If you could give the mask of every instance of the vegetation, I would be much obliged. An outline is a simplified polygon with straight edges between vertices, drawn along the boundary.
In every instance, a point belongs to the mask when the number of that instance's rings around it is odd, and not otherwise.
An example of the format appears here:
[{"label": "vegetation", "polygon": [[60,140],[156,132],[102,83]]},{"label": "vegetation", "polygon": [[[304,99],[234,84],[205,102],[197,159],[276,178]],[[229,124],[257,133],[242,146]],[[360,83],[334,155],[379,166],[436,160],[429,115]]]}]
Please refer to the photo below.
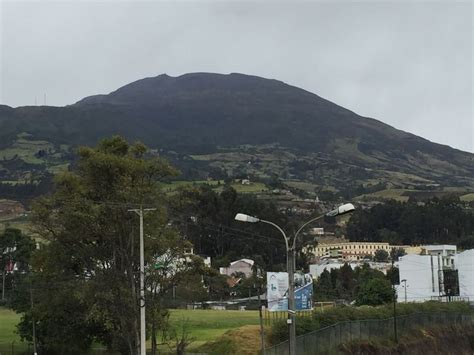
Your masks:
[{"label": "vegetation", "polygon": [[343,354],[418,354],[422,353],[441,354],[468,354],[472,352],[472,340],[474,337],[474,328],[471,326],[453,326],[445,327],[433,325],[428,329],[412,329],[409,334],[400,335],[398,343],[390,339],[374,339],[362,341],[352,341],[339,347],[339,352]]},{"label": "vegetation", "polygon": [[382,272],[370,268],[368,264],[358,267],[353,270],[348,264],[344,264],[340,269],[332,269],[330,272],[325,269],[313,286],[313,296],[316,301],[332,301],[337,299],[349,302],[355,301],[357,305],[369,305],[373,306],[380,305],[393,301],[393,292],[391,288],[391,279],[392,275],[385,276]]},{"label": "vegetation", "polygon": [[[17,229],[7,228],[0,236],[0,266],[2,281],[2,286],[0,304],[9,304],[12,302],[13,294],[13,286],[17,283],[21,282],[24,278],[24,273],[29,272],[29,262],[32,254],[35,249],[35,242],[28,236]],[[16,272],[12,272],[15,265],[17,269]]]},{"label": "vegetation", "polygon": [[[80,157],[76,172],[66,172],[58,176],[54,195],[38,200],[33,209],[34,223],[38,235],[46,242],[31,261],[33,269],[26,286],[17,288],[19,295],[12,305],[15,310],[24,313],[18,328],[23,339],[31,340],[31,324],[35,321],[38,346],[49,353],[82,353],[96,340],[121,353],[134,353],[138,343],[137,313],[138,297],[138,245],[139,239],[137,234],[138,218],[128,209],[152,203],[157,208],[147,215],[145,227],[146,258],[149,265],[153,265],[154,258],[165,253],[178,256],[187,244],[179,239],[175,229],[168,225],[163,202],[164,198],[159,189],[159,180],[176,172],[162,159],[144,160],[146,149],[142,144],[129,145],[120,138],[116,137],[101,142],[96,149],[82,148],[79,152]],[[152,268],[149,272],[148,285],[155,290],[155,283],[164,278],[163,273]],[[34,298],[34,308],[27,301],[26,293],[29,287]],[[152,312],[148,320],[152,329],[158,320]],[[151,304],[156,304],[153,292],[148,299]]]},{"label": "vegetation", "polygon": [[[346,321],[369,319],[384,319],[393,317],[393,307],[389,304],[376,307],[350,307],[346,306],[331,308],[322,313],[314,311],[311,317],[305,316],[297,318],[297,335],[306,333],[323,328],[336,323]],[[469,314],[473,312],[468,303],[460,302],[447,303],[433,302],[427,302],[423,303],[399,303],[397,306],[397,315],[403,315],[415,313],[444,312],[453,312]],[[287,339],[288,335],[288,329],[285,321],[273,323],[270,335],[270,340],[272,344],[277,344]]]},{"label": "vegetation", "polygon": [[[140,143],[130,145],[123,138],[115,137],[100,142],[96,148],[81,147],[72,170],[60,172],[55,179],[55,192],[38,199],[32,206],[34,233],[42,242],[41,248],[35,251],[33,240],[17,230],[7,229],[2,239],[2,264],[11,259],[23,266],[22,273],[10,275],[6,285],[8,305],[22,315],[18,328],[21,339],[32,341],[32,324],[36,326],[36,338],[40,350],[49,354],[68,353],[84,353],[95,343],[101,343],[110,350],[125,354],[135,352],[139,344],[138,310],[139,304],[139,257],[138,218],[131,209],[152,208],[145,216],[147,329],[153,353],[157,353],[159,341],[166,341],[180,352],[204,339],[199,334],[207,329],[188,318],[175,319],[168,308],[179,304],[243,297],[259,292],[265,280],[257,277],[257,270],[285,270],[285,245],[278,231],[264,224],[243,224],[233,220],[236,213],[243,212],[273,221],[291,233],[302,217],[280,209],[275,204],[259,199],[255,192],[269,187],[278,190],[283,187],[278,179],[268,179],[265,184],[241,185],[226,177],[213,183],[188,184],[176,181],[177,171],[166,161]],[[422,206],[411,202],[405,205],[395,203],[374,207],[375,214],[384,222],[398,216],[394,223],[383,225],[361,211],[349,225],[351,233],[372,236],[366,230],[371,227],[378,237],[387,236],[397,240],[422,217],[434,222],[436,214],[450,216],[454,221],[446,235],[467,238],[472,227],[470,215],[459,207],[459,201],[435,200]],[[380,305],[394,300],[389,280],[381,273],[364,266],[353,271],[347,264],[340,269],[323,273],[315,286],[316,300],[344,299],[359,305]],[[232,275],[241,282],[231,288],[226,277],[217,272],[218,268],[243,257],[255,260],[254,276],[246,278],[239,274]],[[186,253],[192,245],[196,254],[212,256],[212,269],[205,266],[201,258]],[[220,336],[227,329],[227,325],[206,330]],[[305,255],[298,255],[298,268],[307,265]],[[414,219],[404,222],[406,210],[414,213]],[[316,325],[302,320],[301,327],[311,329]],[[19,186],[42,186],[33,181]],[[388,254],[378,253],[377,258],[387,260]],[[11,251],[11,245],[16,246],[15,255]],[[323,192],[317,185],[314,193]],[[395,280],[395,273],[388,278]],[[296,190],[304,185],[295,185]]]},{"label": "vegetation", "polygon": [[[79,145],[94,145],[103,137],[120,134],[129,139],[139,139],[152,147],[150,154],[163,156],[180,169],[184,180],[224,180],[228,178],[249,177],[255,181],[270,180],[276,175],[279,180],[299,181],[323,187],[320,193],[327,200],[374,194],[391,188],[420,190],[427,188],[439,190],[447,186],[464,188],[463,196],[474,186],[472,154],[429,142],[419,137],[397,130],[378,121],[358,116],[352,112],[308,92],[277,81],[239,74],[222,75],[205,73],[195,73],[173,78],[165,75],[136,81],[107,95],[94,96],[65,107],[16,107],[0,106],[0,181],[12,181],[16,184],[25,181],[37,183],[45,179],[47,174],[75,164],[73,152]],[[327,187],[336,187],[337,191],[328,192]]]},{"label": "vegetation", "polygon": [[[196,349],[204,345],[205,343],[214,341],[219,337],[228,331],[247,325],[254,326],[259,324],[258,311],[236,311],[198,310],[172,309],[169,312],[169,332],[179,331],[184,319],[190,336],[193,340],[188,349]],[[15,333],[16,328],[21,316],[8,309],[0,307],[0,346],[10,345],[14,341],[19,347],[22,343],[19,335]],[[163,350],[170,350],[166,344],[168,335],[164,338],[160,336],[159,343],[163,343],[160,347]]]},{"label": "vegetation", "polygon": [[397,245],[411,245],[437,243],[442,244],[462,244],[469,245],[474,239],[474,214],[464,208],[463,203],[456,198],[435,198],[422,204],[414,202],[402,203],[394,201],[390,201],[384,204],[379,204],[369,209],[359,209],[352,216],[347,226],[347,232],[349,239],[359,241],[373,241],[378,242],[382,241]]}]

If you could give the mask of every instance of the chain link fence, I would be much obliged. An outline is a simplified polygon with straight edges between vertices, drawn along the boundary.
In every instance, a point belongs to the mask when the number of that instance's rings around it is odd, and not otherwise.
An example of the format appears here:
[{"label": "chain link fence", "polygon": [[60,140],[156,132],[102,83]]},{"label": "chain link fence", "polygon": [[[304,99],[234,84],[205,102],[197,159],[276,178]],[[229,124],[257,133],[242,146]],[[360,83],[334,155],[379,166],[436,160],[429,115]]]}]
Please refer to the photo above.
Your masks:
[{"label": "chain link fence", "polygon": [[[297,337],[296,342],[296,346],[298,355],[315,354],[326,354],[337,353],[337,347],[342,344],[355,340],[370,340],[378,338],[394,338],[394,317],[385,319],[375,319],[341,322]],[[427,328],[440,326],[461,325],[474,325],[474,316],[470,314],[445,312],[441,313],[416,313],[408,315],[396,316],[397,328],[397,332],[399,336],[408,333],[412,330],[418,328]],[[286,341],[272,347],[265,349],[265,355],[285,355],[289,354],[289,342]]]}]

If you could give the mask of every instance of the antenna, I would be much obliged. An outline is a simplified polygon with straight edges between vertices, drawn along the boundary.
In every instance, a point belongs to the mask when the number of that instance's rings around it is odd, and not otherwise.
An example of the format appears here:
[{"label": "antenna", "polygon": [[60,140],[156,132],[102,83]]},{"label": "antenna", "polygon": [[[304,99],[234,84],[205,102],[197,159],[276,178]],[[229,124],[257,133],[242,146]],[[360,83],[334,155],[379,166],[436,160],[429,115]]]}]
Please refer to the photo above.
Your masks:
[{"label": "antenna", "polygon": [[35,106],[37,106],[37,97],[35,95]]},{"label": "antenna", "polygon": [[46,93],[44,93],[44,105],[46,105]]}]

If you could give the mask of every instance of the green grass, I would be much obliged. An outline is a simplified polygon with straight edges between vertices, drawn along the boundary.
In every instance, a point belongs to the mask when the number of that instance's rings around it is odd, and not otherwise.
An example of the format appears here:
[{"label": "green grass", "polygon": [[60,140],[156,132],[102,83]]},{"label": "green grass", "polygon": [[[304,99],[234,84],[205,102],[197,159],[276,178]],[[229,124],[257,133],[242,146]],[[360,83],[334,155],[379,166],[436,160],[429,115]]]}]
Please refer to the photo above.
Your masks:
[{"label": "green grass", "polygon": [[171,310],[170,321],[172,325],[179,325],[183,320],[188,323],[191,336],[195,339],[190,348],[195,348],[207,342],[215,339],[229,330],[237,328],[246,325],[255,325],[259,324],[258,311],[227,311],[205,310]]},{"label": "green grass", "polygon": [[181,187],[184,187],[196,185],[209,185],[213,187],[217,186],[220,181],[221,184],[225,184],[223,180],[218,181],[216,180],[201,180],[189,181],[185,181],[177,180],[179,181],[174,181],[167,183],[162,183],[161,186],[164,192],[172,192],[176,190]]},{"label": "green grass", "polygon": [[384,190],[378,191],[373,193],[361,195],[356,197],[355,199],[357,200],[361,200],[370,199],[368,200],[377,199],[393,199],[401,202],[405,202],[409,200],[409,196],[402,195],[406,192],[411,190],[405,189],[386,189]]},{"label": "green grass", "polygon": [[18,323],[20,319],[20,315],[19,315],[12,311],[8,309],[4,308],[0,308],[0,344],[7,343],[11,343],[12,340],[20,341],[19,336],[15,332],[15,327],[17,323]]},{"label": "green grass", "polygon": [[255,193],[264,191],[268,190],[268,189],[265,184],[257,182],[253,182],[249,184],[251,185],[244,185],[240,183],[232,183],[231,186],[239,193]]},{"label": "green grass", "polygon": [[[188,325],[191,336],[196,339],[189,348],[195,348],[211,340],[213,340],[227,331],[233,329],[246,325],[255,325],[259,324],[258,311],[226,311],[204,310],[171,310],[170,321],[171,325],[176,327],[184,320]],[[20,320],[20,316],[14,312],[4,308],[0,308],[0,346],[10,344],[14,341],[20,344],[20,337],[15,333],[16,325]]]},{"label": "green grass", "polygon": [[15,333],[16,325],[20,321],[20,316],[14,312],[8,309],[0,307],[0,345],[4,345],[11,344],[14,340],[16,344],[21,342],[19,335]]},{"label": "green grass", "polygon": [[471,193],[464,195],[460,197],[461,201],[469,202],[473,202],[474,200],[474,193]]},{"label": "green grass", "polygon": [[40,150],[46,150],[54,148],[51,143],[44,141],[31,141],[20,138],[13,145],[8,148],[4,149],[0,152],[0,159],[11,159],[16,156],[20,158],[24,161],[31,164],[41,164],[45,162],[41,159],[38,158],[34,155]]}]

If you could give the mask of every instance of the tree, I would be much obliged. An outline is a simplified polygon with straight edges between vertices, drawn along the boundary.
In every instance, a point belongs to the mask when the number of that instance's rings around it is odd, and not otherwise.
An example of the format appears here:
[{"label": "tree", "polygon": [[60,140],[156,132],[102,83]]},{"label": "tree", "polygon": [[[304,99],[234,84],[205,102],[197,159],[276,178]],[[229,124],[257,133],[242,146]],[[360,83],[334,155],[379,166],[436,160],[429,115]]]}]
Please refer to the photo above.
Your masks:
[{"label": "tree", "polygon": [[331,301],[337,298],[331,279],[331,275],[329,271],[324,270],[321,274],[317,280],[313,285],[313,296],[316,301]]},{"label": "tree", "polygon": [[388,260],[389,255],[388,252],[382,249],[379,249],[375,251],[374,256],[374,261],[377,262],[387,262]]},{"label": "tree", "polygon": [[[145,218],[145,261],[148,266],[148,273],[155,257],[180,244],[176,231],[168,222],[165,206],[165,197],[160,190],[160,180],[174,175],[176,171],[163,159],[146,159],[146,147],[139,143],[130,145],[121,137],[114,137],[100,142],[96,148],[80,148],[76,171],[63,173],[56,178],[56,190],[52,196],[42,198],[33,206],[33,221],[37,233],[46,241],[43,250],[34,261],[35,274],[31,281],[35,291],[35,306],[23,316],[20,328],[22,336],[31,338],[29,323],[33,314],[37,323],[38,337],[43,350],[53,354],[74,341],[60,333],[49,329],[47,324],[54,324],[54,329],[68,329],[68,334],[75,334],[85,340],[78,351],[84,352],[92,338],[99,340],[110,348],[124,354],[136,354],[139,344],[139,251],[138,218],[128,209],[151,205],[157,209],[148,213]],[[74,310],[71,315],[65,316],[70,309]],[[57,298],[56,303],[48,301]]]},{"label": "tree", "polygon": [[389,281],[383,278],[372,278],[365,283],[361,285],[359,290],[356,295],[356,304],[360,306],[361,305],[366,305],[375,306],[384,304],[389,303],[393,300],[393,293],[391,285]]},{"label": "tree", "polygon": [[234,220],[236,213],[244,211],[249,214],[255,215],[263,219],[270,220],[286,229],[290,230],[287,216],[280,212],[275,205],[258,199],[250,194],[238,194],[231,186],[226,186],[221,193],[217,193],[209,186],[194,186],[180,189],[172,205],[172,214],[177,217],[175,222],[182,234],[187,236],[194,246],[194,252],[212,257],[214,264],[220,264],[224,265],[230,261],[259,255],[261,266],[267,270],[275,270],[277,265],[286,263],[286,253],[284,241],[278,231],[271,227],[263,224],[245,225]]},{"label": "tree", "polygon": [[405,249],[401,248],[392,248],[390,252],[390,256],[391,260],[396,261],[398,261],[400,257],[406,255]]},{"label": "tree", "polygon": [[[15,276],[19,280],[23,274],[29,270],[29,264],[31,256],[35,248],[35,243],[32,238],[24,234],[20,230],[12,228],[7,228],[0,237],[0,269],[2,272],[2,283],[1,298],[2,302],[6,302],[6,292],[11,291]],[[13,266],[16,266],[16,272],[13,271]]]}]

